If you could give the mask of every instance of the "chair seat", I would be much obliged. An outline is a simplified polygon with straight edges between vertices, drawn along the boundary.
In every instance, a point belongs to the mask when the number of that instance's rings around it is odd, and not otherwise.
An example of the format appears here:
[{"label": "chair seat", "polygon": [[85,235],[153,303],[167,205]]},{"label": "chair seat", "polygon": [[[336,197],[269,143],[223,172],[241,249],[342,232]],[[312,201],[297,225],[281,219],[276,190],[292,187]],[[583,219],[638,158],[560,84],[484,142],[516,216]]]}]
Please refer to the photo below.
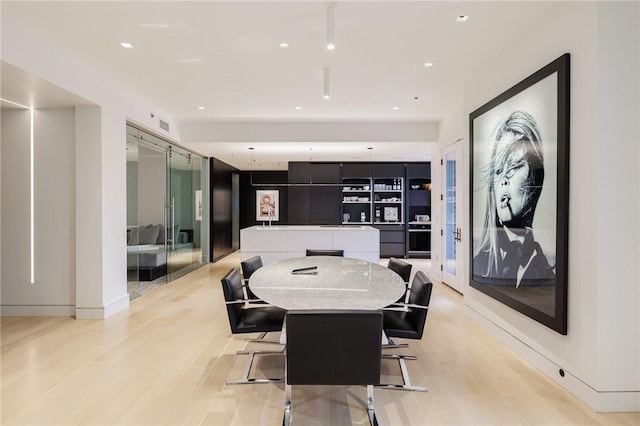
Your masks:
[{"label": "chair seat", "polygon": [[387,336],[391,337],[415,339],[420,339],[418,331],[410,325],[414,322],[410,320],[411,314],[410,312],[400,311],[391,311],[385,310],[383,328]]},{"label": "chair seat", "polygon": [[248,308],[243,310],[243,314],[236,328],[236,333],[243,333],[266,332],[281,331],[286,313],[283,309],[271,306],[262,306],[258,308]]}]

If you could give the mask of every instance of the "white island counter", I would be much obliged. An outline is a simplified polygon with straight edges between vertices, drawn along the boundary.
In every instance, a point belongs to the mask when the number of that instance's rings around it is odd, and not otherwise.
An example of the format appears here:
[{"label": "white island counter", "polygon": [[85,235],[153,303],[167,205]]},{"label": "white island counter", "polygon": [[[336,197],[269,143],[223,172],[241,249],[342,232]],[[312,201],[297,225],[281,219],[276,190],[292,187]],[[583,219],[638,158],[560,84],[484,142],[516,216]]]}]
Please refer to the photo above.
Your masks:
[{"label": "white island counter", "polygon": [[343,249],[345,257],[360,259],[378,264],[380,255],[379,230],[370,226],[357,226],[322,225],[318,226],[306,225],[275,225],[273,226],[254,226],[242,229],[240,235],[241,261],[256,255],[260,255],[264,264],[287,258],[306,256],[306,249]]}]

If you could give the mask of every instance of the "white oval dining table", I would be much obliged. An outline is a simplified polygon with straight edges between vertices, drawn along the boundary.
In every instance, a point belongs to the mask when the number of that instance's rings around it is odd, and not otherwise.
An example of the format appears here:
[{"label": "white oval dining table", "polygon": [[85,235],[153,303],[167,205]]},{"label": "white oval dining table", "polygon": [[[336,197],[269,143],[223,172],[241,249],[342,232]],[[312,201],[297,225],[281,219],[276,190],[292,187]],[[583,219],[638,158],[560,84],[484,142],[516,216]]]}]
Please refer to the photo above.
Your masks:
[{"label": "white oval dining table", "polygon": [[[252,274],[249,281],[249,287],[260,298],[268,303],[288,310],[331,309],[369,310],[382,308],[398,300],[405,292],[405,284],[398,274],[383,266],[363,260],[333,256],[310,256],[285,259],[265,265]],[[309,267],[318,267],[304,272],[315,272],[315,274],[293,274],[292,270]]]}]

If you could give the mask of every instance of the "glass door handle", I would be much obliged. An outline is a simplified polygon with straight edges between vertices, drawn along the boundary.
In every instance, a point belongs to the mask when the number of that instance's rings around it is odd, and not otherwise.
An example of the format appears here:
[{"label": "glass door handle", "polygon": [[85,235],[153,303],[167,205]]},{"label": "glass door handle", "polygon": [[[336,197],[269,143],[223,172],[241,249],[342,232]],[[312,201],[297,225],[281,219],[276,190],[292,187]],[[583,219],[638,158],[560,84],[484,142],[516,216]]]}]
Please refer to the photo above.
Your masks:
[{"label": "glass door handle", "polygon": [[175,217],[174,212],[174,198],[172,198],[170,204],[166,204],[166,198],[165,201],[165,251],[167,245],[171,243],[171,249],[174,249],[174,237],[175,233],[174,228]]},{"label": "glass door handle", "polygon": [[175,239],[176,235],[175,228],[175,199],[173,196],[171,199],[170,209],[171,213],[171,230],[172,234],[171,239],[171,249],[174,250],[175,248]]}]

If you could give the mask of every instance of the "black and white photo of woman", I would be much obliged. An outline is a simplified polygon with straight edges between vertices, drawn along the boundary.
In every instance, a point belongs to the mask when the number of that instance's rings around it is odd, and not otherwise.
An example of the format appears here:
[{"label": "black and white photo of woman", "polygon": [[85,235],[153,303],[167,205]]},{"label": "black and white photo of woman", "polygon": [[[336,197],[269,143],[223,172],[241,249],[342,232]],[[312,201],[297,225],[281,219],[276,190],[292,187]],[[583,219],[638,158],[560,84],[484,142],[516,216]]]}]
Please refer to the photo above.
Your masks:
[{"label": "black and white photo of woman", "polygon": [[522,286],[546,286],[555,284],[555,266],[550,265],[546,255],[534,235],[533,222],[538,201],[542,192],[545,174],[542,140],[536,120],[527,112],[516,110],[497,126],[489,160],[484,175],[486,187],[486,210],[482,235],[474,250],[473,265],[473,278],[479,283],[513,287],[518,288]]}]

